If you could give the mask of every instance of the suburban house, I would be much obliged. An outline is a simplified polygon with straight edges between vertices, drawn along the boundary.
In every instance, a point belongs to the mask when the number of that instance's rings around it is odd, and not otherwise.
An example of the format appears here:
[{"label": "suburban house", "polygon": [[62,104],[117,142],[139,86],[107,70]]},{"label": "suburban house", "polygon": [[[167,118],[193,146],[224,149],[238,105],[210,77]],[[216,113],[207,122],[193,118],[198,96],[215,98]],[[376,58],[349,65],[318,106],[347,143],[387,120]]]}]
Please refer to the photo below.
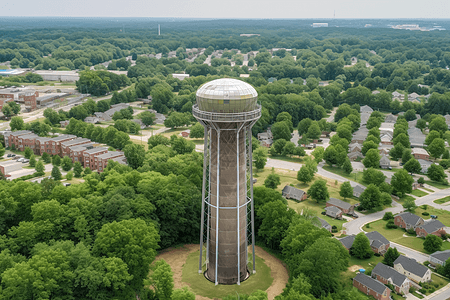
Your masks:
[{"label": "suburban house", "polygon": [[373,110],[370,106],[366,105],[362,106],[360,108],[360,113],[367,113],[371,114],[373,111]]},{"label": "suburban house", "polygon": [[383,155],[389,155],[390,152],[389,149],[379,147],[378,149],[380,150],[380,154]]},{"label": "suburban house", "polygon": [[347,155],[351,161],[355,161],[359,159],[363,159],[364,157],[364,155],[359,151],[354,151],[356,152],[351,152]]},{"label": "suburban house", "polygon": [[368,131],[370,131],[364,126],[362,126],[358,131],[354,132],[353,137],[351,142],[353,143],[357,142],[356,143],[362,144],[366,139],[368,135]]},{"label": "suburban house", "polygon": [[330,232],[332,232],[332,227],[329,223],[324,220],[320,218],[317,218],[321,224],[321,228],[323,228]]},{"label": "suburban house", "polygon": [[446,250],[442,251],[439,251],[435,252],[429,256],[429,262],[434,266],[440,265],[441,266],[445,266],[446,262],[450,257],[450,250]]},{"label": "suburban house", "polygon": [[362,193],[363,193],[366,188],[365,186],[359,185],[355,185],[357,186],[353,187],[353,196],[359,198]]},{"label": "suburban house", "polygon": [[417,124],[417,119],[409,121],[408,122],[408,128],[415,128]]},{"label": "suburban house", "polygon": [[396,293],[403,294],[409,294],[409,289],[411,285],[411,281],[404,275],[396,271],[395,269],[380,262],[376,265],[371,274],[372,278],[376,279],[384,284],[392,284],[394,287]]},{"label": "suburban house", "polygon": [[190,134],[190,130],[188,129],[186,130],[185,130],[181,132],[181,136],[185,138],[188,138]]},{"label": "suburban house", "polygon": [[338,208],[334,206],[329,206],[325,208],[326,215],[330,216],[330,217],[338,219],[342,219],[342,215],[343,211]]},{"label": "suburban house", "polygon": [[405,95],[400,93],[396,91],[395,90],[392,94],[393,98],[399,98],[400,100],[404,100],[405,96]]},{"label": "suburban house", "polygon": [[431,270],[423,265],[417,262],[416,260],[400,255],[394,262],[394,269],[400,273],[405,275],[411,280],[417,283],[422,282],[427,282],[431,281]]},{"label": "suburban house", "polygon": [[420,162],[421,168],[421,172],[425,174],[428,172],[428,169],[433,163],[430,161],[422,159],[418,159],[419,164]]},{"label": "suburban house", "polygon": [[424,224],[424,220],[420,217],[409,212],[404,212],[399,214],[394,217],[394,224],[401,228],[403,228],[407,230],[412,228],[413,229],[414,229],[418,226]]},{"label": "suburban house", "polygon": [[273,140],[271,139],[264,139],[266,140],[262,140],[261,139],[260,144],[262,147],[270,148],[273,143]]},{"label": "suburban house", "polygon": [[352,205],[347,202],[334,198],[330,198],[330,200],[326,203],[326,207],[334,206],[340,209],[343,213],[348,214],[353,214],[354,212],[354,205]]},{"label": "suburban house", "polygon": [[410,128],[407,130],[409,137],[410,143],[412,148],[423,148],[425,144],[426,135],[418,128],[414,127],[415,128]]},{"label": "suburban house", "polygon": [[371,295],[378,300],[386,300],[390,299],[390,294],[391,290],[381,282],[367,275],[361,273],[353,278],[353,286],[359,290],[367,295]]},{"label": "suburban house", "polygon": [[390,242],[382,235],[377,231],[373,231],[365,234],[368,239],[369,239],[371,248],[374,252],[379,254],[383,254],[388,250],[390,246]]},{"label": "suburban house", "polygon": [[381,144],[384,145],[393,145],[393,138],[391,134],[386,132],[387,133],[385,133],[380,136]]},{"label": "suburban house", "polygon": [[396,123],[397,119],[397,116],[390,114],[388,114],[385,118],[385,122],[388,123]]},{"label": "suburban house", "polygon": [[360,126],[364,126],[366,125],[368,120],[370,117],[370,113],[361,113],[360,116]]},{"label": "suburban house", "polygon": [[443,233],[447,233],[445,231],[445,225],[443,224],[438,220],[430,220],[419,226],[415,229],[417,235],[421,237],[425,237],[429,234],[432,234],[440,237]]},{"label": "suburban house", "polygon": [[[390,246],[390,242],[383,236],[378,232],[377,231],[373,231],[365,234],[368,239],[369,239],[370,245],[372,249],[375,253],[382,254],[384,254]],[[345,237],[338,239],[344,247],[348,250],[351,248],[355,239],[355,235],[350,235]]]},{"label": "suburban house", "polygon": [[282,195],[287,199],[293,199],[299,201],[305,200],[307,198],[307,194],[304,191],[288,185],[287,185],[283,188],[282,193]]},{"label": "suburban house", "polygon": [[383,155],[380,159],[380,162],[379,163],[381,168],[386,169],[390,168],[390,159],[386,156]]},{"label": "suburban house", "polygon": [[415,159],[420,159],[427,160],[429,159],[429,155],[427,151],[425,149],[421,148],[412,148],[412,154]]},{"label": "suburban house", "polygon": [[349,145],[349,152],[361,152],[362,150],[362,145],[358,143],[353,143]]}]

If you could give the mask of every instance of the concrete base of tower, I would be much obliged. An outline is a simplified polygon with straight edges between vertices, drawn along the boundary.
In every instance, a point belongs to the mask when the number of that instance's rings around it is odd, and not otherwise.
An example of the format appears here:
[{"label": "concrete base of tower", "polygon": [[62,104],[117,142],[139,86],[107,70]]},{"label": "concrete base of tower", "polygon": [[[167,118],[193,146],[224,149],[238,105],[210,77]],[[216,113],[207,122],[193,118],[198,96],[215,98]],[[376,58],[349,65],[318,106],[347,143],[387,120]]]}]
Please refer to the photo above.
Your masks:
[{"label": "concrete base of tower", "polygon": [[[237,284],[238,282],[238,278],[236,277],[219,277],[218,280],[218,284],[230,285]],[[241,275],[240,282],[242,282],[246,280],[250,277],[250,273],[248,269],[247,268],[245,272],[241,272]],[[209,276],[211,272],[207,272],[209,271],[207,269],[204,273],[205,278],[210,281],[214,283],[215,283],[214,273],[212,276]]]}]

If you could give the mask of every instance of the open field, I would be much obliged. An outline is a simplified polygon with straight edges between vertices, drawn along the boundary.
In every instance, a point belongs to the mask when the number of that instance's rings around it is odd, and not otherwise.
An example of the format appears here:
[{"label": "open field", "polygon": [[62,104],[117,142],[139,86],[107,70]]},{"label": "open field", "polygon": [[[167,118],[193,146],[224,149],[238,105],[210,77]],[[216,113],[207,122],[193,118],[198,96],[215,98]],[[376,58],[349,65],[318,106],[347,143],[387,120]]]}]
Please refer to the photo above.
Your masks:
[{"label": "open field", "polygon": [[[369,223],[369,228],[364,225],[364,230],[369,232],[373,231],[377,231],[380,233],[390,241],[391,241],[416,250],[423,253],[430,254],[426,252],[423,246],[424,239],[409,235],[402,229],[398,228],[394,229],[387,229],[386,226],[387,221],[381,220]],[[441,250],[450,250],[450,242],[444,241]]]},{"label": "open field", "polygon": [[258,289],[264,290],[268,293],[269,299],[273,299],[283,291],[288,281],[288,273],[281,261],[266,252],[259,247],[256,247],[256,252],[257,258],[256,262],[257,266],[257,272],[239,286],[235,285],[220,285],[216,286],[205,278],[202,274],[198,274],[198,265],[199,245],[185,245],[181,247],[166,249],[156,257],[156,260],[163,259],[172,267],[175,288],[180,288],[184,286],[189,286],[192,291],[197,294],[196,298],[197,300],[221,298],[234,293],[249,294]]},{"label": "open field", "polygon": [[341,176],[348,179],[359,183],[365,186],[366,185],[362,180],[362,172],[359,172],[348,174],[342,169],[337,167],[331,167],[327,165],[326,165],[322,167],[325,170]]}]

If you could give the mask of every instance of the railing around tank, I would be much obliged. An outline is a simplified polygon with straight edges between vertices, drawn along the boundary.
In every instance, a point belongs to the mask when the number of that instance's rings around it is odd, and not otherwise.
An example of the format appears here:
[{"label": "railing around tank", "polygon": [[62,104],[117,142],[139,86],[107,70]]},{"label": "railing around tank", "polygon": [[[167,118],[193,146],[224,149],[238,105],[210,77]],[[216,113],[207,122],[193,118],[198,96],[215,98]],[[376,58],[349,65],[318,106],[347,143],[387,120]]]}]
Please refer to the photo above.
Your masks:
[{"label": "railing around tank", "polygon": [[199,109],[197,104],[194,104],[192,110],[193,116],[199,119],[208,121],[227,122],[232,122],[249,121],[259,119],[261,115],[261,105],[257,104],[257,109],[252,111],[239,113],[223,113],[209,112],[203,111]]}]

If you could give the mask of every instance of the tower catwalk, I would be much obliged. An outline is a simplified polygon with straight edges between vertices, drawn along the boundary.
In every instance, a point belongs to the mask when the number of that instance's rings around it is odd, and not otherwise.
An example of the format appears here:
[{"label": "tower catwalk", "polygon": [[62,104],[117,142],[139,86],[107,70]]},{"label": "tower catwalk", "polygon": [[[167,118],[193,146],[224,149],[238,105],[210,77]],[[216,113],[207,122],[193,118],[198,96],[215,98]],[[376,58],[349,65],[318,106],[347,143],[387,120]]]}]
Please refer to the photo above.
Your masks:
[{"label": "tower catwalk", "polygon": [[242,81],[234,79],[218,79],[207,83],[200,87],[196,94],[197,103],[193,107],[193,115],[204,127],[205,131],[202,198],[202,208],[200,244],[199,272],[202,272],[203,260],[203,243],[206,242],[206,277],[217,284],[238,284],[248,276],[247,264],[248,260],[248,243],[252,244],[253,259],[252,264],[255,272],[253,190],[252,167],[252,135],[251,128],[261,116],[261,108],[257,103],[257,92],[253,87]]}]

